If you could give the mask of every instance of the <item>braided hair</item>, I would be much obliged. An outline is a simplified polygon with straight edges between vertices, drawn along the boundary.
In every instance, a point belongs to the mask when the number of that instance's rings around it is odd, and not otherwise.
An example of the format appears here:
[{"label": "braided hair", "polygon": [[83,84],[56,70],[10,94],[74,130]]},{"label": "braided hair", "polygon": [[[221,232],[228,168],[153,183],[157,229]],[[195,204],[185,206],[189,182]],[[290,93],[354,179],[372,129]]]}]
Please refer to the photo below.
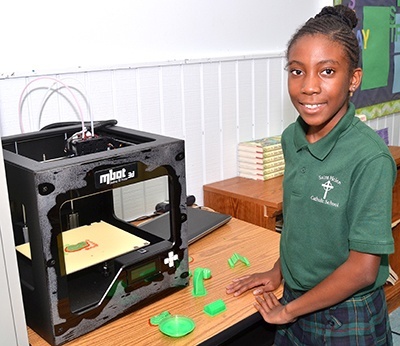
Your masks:
[{"label": "braided hair", "polygon": [[311,18],[293,35],[288,44],[286,56],[288,58],[290,51],[292,47],[298,39],[308,35],[316,35],[318,34],[325,35],[333,41],[342,44],[342,45],[349,60],[350,69],[353,70],[359,66],[359,57],[360,53],[358,41],[353,31],[358,22],[355,12],[349,8],[343,5],[337,5],[335,6],[327,6],[322,9],[320,13],[313,18]]}]

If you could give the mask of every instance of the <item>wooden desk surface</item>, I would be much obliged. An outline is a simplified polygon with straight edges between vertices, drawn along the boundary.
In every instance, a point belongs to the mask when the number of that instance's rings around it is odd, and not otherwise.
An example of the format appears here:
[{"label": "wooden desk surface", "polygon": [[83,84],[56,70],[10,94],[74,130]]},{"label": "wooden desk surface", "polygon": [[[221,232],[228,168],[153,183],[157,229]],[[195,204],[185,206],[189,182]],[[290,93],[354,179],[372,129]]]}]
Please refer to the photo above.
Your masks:
[{"label": "wooden desk surface", "polygon": [[[193,287],[191,281],[189,286],[171,295],[126,316],[120,318],[88,334],[82,336],[64,345],[67,346],[85,346],[89,345],[104,346],[116,345],[120,346],[129,345],[175,345],[196,345],[208,339],[256,312],[253,306],[254,298],[250,291],[240,297],[234,297],[225,293],[225,287],[233,278],[270,269],[278,257],[280,234],[236,219],[232,219],[229,223],[189,246],[189,255],[194,259],[190,264],[191,273],[198,267],[210,269],[212,277],[204,282],[208,294],[203,297],[193,297],[191,291]],[[156,326],[149,325],[149,318],[159,314],[167,309],[171,314],[189,315],[195,322],[196,326],[193,332],[181,338],[171,338],[162,334]],[[223,299],[227,307],[226,311],[214,317],[210,317],[203,312],[203,307],[218,299]],[[251,266],[247,267],[239,261],[234,268],[230,268],[227,261],[233,254],[237,253],[248,258]],[[29,342],[33,346],[49,345],[28,327]],[[276,293],[280,297],[283,292],[280,288]]]}]

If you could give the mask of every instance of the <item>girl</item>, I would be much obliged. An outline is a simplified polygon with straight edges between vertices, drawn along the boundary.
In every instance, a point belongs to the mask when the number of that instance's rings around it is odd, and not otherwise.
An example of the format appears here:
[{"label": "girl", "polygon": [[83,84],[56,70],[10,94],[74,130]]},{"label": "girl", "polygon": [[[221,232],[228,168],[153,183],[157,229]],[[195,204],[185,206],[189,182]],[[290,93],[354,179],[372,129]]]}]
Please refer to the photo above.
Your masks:
[{"label": "girl", "polygon": [[[277,324],[275,345],[392,345],[392,339],[383,287],[388,275],[388,255],[394,251],[391,224],[392,189],[396,174],[396,166],[385,143],[374,131],[356,117],[354,105],[348,100],[361,83],[362,71],[358,66],[359,54],[358,42],[352,30],[357,24],[355,13],[345,6],[339,5],[334,7],[326,7],[297,31],[288,44],[287,54],[288,88],[292,103],[299,113],[299,118],[282,133],[282,144],[286,163],[283,186],[284,195],[283,204],[284,225],[280,247],[280,258],[271,270],[236,279],[227,288],[227,293],[237,296],[252,288],[256,300],[255,307],[267,322]],[[284,292],[282,300],[278,301],[273,292],[284,279]]]}]

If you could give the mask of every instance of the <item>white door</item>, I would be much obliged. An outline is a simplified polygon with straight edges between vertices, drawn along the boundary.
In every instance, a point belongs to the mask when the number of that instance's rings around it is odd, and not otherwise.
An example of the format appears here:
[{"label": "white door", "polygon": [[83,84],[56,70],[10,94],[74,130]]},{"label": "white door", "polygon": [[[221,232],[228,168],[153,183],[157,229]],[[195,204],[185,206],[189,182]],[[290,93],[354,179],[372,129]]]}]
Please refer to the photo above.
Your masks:
[{"label": "white door", "polygon": [[21,292],[15,250],[8,197],[5,174],[3,157],[3,153],[0,145],[0,241],[0,334],[0,344],[10,346],[18,345],[19,346],[25,346],[29,345]]}]

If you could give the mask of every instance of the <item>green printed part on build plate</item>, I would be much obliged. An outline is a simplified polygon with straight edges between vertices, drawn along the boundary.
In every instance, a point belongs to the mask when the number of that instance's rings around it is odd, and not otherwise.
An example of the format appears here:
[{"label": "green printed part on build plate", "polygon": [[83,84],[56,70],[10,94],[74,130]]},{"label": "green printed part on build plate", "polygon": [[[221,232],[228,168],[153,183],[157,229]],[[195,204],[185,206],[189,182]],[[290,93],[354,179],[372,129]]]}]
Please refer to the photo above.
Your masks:
[{"label": "green printed part on build plate", "polygon": [[81,250],[89,245],[87,242],[88,241],[83,241],[76,244],[68,245],[65,247],[65,251],[68,252],[75,252]]}]

